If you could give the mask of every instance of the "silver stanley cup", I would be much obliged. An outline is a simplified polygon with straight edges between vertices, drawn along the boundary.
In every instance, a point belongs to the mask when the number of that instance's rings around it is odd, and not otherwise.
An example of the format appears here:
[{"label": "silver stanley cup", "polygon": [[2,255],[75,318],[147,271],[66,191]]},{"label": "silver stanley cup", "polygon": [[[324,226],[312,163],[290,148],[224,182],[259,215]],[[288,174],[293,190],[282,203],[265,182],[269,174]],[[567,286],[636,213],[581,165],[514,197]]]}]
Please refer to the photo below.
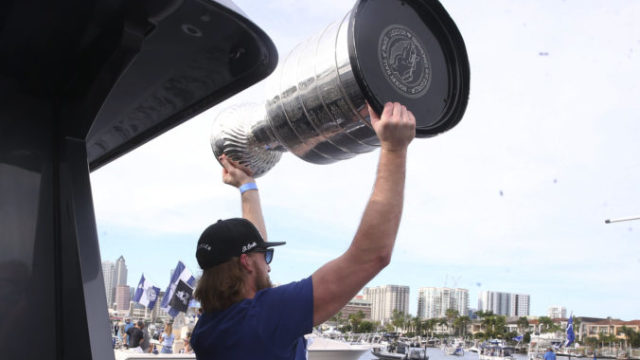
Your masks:
[{"label": "silver stanley cup", "polygon": [[266,103],[237,105],[220,113],[214,121],[211,137],[211,147],[217,159],[223,153],[249,170],[257,177],[267,172],[277,163],[283,152],[289,151],[306,161],[318,164],[327,164],[373,150],[380,145],[370,123],[366,104],[370,103],[375,112],[380,113],[385,102],[397,101],[406,105],[415,114],[417,123],[416,137],[434,136],[451,128],[459,122],[465,112],[469,90],[469,65],[464,42],[455,24],[440,3],[434,0],[359,0],[354,7],[341,21],[331,24],[321,33],[298,45],[285,59],[267,81],[268,95]]}]

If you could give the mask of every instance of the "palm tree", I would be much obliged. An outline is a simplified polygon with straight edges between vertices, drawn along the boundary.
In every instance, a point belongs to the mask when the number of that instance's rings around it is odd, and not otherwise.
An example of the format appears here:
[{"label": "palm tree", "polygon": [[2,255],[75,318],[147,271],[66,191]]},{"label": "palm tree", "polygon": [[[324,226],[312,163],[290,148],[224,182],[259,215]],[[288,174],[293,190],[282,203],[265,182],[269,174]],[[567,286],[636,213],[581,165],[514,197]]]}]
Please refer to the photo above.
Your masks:
[{"label": "palm tree", "polygon": [[417,335],[422,335],[423,329],[423,323],[421,319],[417,316],[416,315],[411,321],[416,334]]},{"label": "palm tree", "polygon": [[458,330],[458,334],[465,338],[467,325],[471,322],[470,318],[467,316],[460,316],[454,320],[454,327]]},{"label": "palm tree", "polygon": [[395,309],[394,309],[392,313],[392,317],[391,322],[396,329],[403,329],[404,331],[405,318],[405,314],[402,312]]},{"label": "palm tree", "polygon": [[556,328],[555,324],[552,319],[546,316],[542,316],[538,318],[539,324],[541,325],[541,329],[540,329],[542,333],[551,332],[556,330]]},{"label": "palm tree", "polygon": [[433,319],[428,319],[425,321],[424,321],[423,325],[429,336],[429,337],[433,337],[433,331],[436,325],[437,321],[437,319],[435,319],[431,318]]},{"label": "palm tree", "polygon": [[458,318],[459,314],[458,310],[452,309],[451,308],[446,310],[445,315],[448,323],[447,326],[450,330],[451,328],[452,330],[455,319]]},{"label": "palm tree", "polygon": [[360,323],[361,323],[365,316],[363,312],[361,311],[356,312],[358,313],[351,314],[349,315],[348,320],[352,327],[352,331],[357,334]]},{"label": "palm tree", "polygon": [[529,328],[529,323],[527,318],[525,317],[519,317],[517,321],[517,324],[518,328],[523,335]]},{"label": "palm tree", "polygon": [[440,327],[444,326],[448,331],[448,321],[446,317],[444,318],[439,318],[437,323]]}]

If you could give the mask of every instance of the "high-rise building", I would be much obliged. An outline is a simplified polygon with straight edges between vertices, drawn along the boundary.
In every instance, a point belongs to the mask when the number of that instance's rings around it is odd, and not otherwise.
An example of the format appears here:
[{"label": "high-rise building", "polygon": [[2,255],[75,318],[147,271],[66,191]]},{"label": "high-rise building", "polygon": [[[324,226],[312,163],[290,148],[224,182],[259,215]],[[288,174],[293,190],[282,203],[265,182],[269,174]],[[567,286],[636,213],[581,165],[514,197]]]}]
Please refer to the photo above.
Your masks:
[{"label": "high-rise building", "polygon": [[130,291],[130,287],[126,285],[117,285],[115,295],[116,309],[117,311],[129,310],[130,300],[131,300]]},{"label": "high-rise building", "polygon": [[409,309],[409,286],[391,285],[387,285],[371,288],[364,288],[364,299],[370,301],[372,306],[371,317],[373,321],[379,321],[383,324],[389,322],[392,317],[393,311],[395,310],[404,314],[407,314]]},{"label": "high-rise building", "polygon": [[108,308],[113,308],[114,299],[115,275],[115,266],[113,262],[109,261],[103,261],[102,264],[102,271],[104,280],[105,290],[107,301]]},{"label": "high-rise building", "polygon": [[485,311],[491,311],[495,314],[502,315],[509,317],[517,317],[529,315],[530,303],[530,296],[525,294],[517,294],[501,292],[487,291],[481,291],[478,296],[478,310]]},{"label": "high-rise building", "polygon": [[567,312],[565,307],[558,305],[553,305],[548,308],[548,317],[552,319],[556,319],[561,318],[563,319],[567,317]]},{"label": "high-rise building", "polygon": [[423,287],[418,290],[418,303],[417,316],[424,319],[437,318],[441,318],[446,317],[446,310],[451,309],[457,310],[460,316],[466,316],[468,311],[469,298],[469,294],[467,289],[439,287]]},{"label": "high-rise building", "polygon": [[526,316],[530,315],[530,295],[524,294],[510,294],[510,307],[509,316],[517,317]]},{"label": "high-rise building", "polygon": [[125,261],[122,255],[116,260],[114,268],[115,268],[114,273],[112,296],[114,302],[117,302],[116,290],[118,286],[127,285],[127,269]]},{"label": "high-rise building", "polygon": [[127,268],[124,257],[120,256],[116,261],[115,266],[115,277],[114,275],[115,282],[115,286],[124,285],[128,284],[127,283]]}]

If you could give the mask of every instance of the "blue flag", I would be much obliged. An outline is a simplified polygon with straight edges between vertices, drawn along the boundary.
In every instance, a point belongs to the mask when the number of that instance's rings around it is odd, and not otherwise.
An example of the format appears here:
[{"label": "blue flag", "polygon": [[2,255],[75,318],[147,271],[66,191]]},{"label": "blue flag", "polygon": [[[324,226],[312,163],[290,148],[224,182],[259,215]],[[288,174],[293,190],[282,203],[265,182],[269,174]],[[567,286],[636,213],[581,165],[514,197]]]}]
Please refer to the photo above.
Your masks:
[{"label": "blue flag", "polygon": [[135,291],[132,301],[135,302],[140,302],[141,297],[144,292],[144,288],[145,280],[144,273],[143,275],[142,273],[141,278]]},{"label": "blue flag", "polygon": [[160,289],[156,287],[151,284],[145,279],[144,275],[142,275],[133,297],[132,301],[136,302],[147,307],[150,310],[154,308],[156,302],[159,295]]},{"label": "blue flag", "polygon": [[522,341],[523,337],[523,335],[518,335],[520,336],[517,336],[511,339],[518,342]]},{"label": "blue flag", "polygon": [[573,326],[573,316],[571,315],[567,325],[566,332],[566,340],[564,346],[567,347],[573,343],[575,339],[575,336]]},{"label": "blue flag", "polygon": [[180,310],[176,309],[171,306],[171,301],[174,295],[176,288],[181,280],[192,288],[195,286],[195,278],[191,273],[181,261],[179,261],[178,264],[173,272],[171,277],[170,282],[165,293],[161,304],[161,308],[168,312],[169,315],[175,318],[179,314]]}]

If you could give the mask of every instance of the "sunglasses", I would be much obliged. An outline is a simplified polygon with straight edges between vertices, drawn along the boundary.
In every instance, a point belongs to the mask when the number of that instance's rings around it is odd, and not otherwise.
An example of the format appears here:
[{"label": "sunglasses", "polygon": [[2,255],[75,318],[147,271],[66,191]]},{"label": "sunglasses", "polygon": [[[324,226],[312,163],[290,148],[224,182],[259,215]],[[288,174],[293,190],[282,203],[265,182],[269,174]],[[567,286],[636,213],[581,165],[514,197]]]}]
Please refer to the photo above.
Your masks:
[{"label": "sunglasses", "polygon": [[255,252],[259,252],[264,253],[266,263],[269,264],[270,264],[273,259],[274,251],[274,249],[270,248],[268,249],[256,249],[252,251]]}]

